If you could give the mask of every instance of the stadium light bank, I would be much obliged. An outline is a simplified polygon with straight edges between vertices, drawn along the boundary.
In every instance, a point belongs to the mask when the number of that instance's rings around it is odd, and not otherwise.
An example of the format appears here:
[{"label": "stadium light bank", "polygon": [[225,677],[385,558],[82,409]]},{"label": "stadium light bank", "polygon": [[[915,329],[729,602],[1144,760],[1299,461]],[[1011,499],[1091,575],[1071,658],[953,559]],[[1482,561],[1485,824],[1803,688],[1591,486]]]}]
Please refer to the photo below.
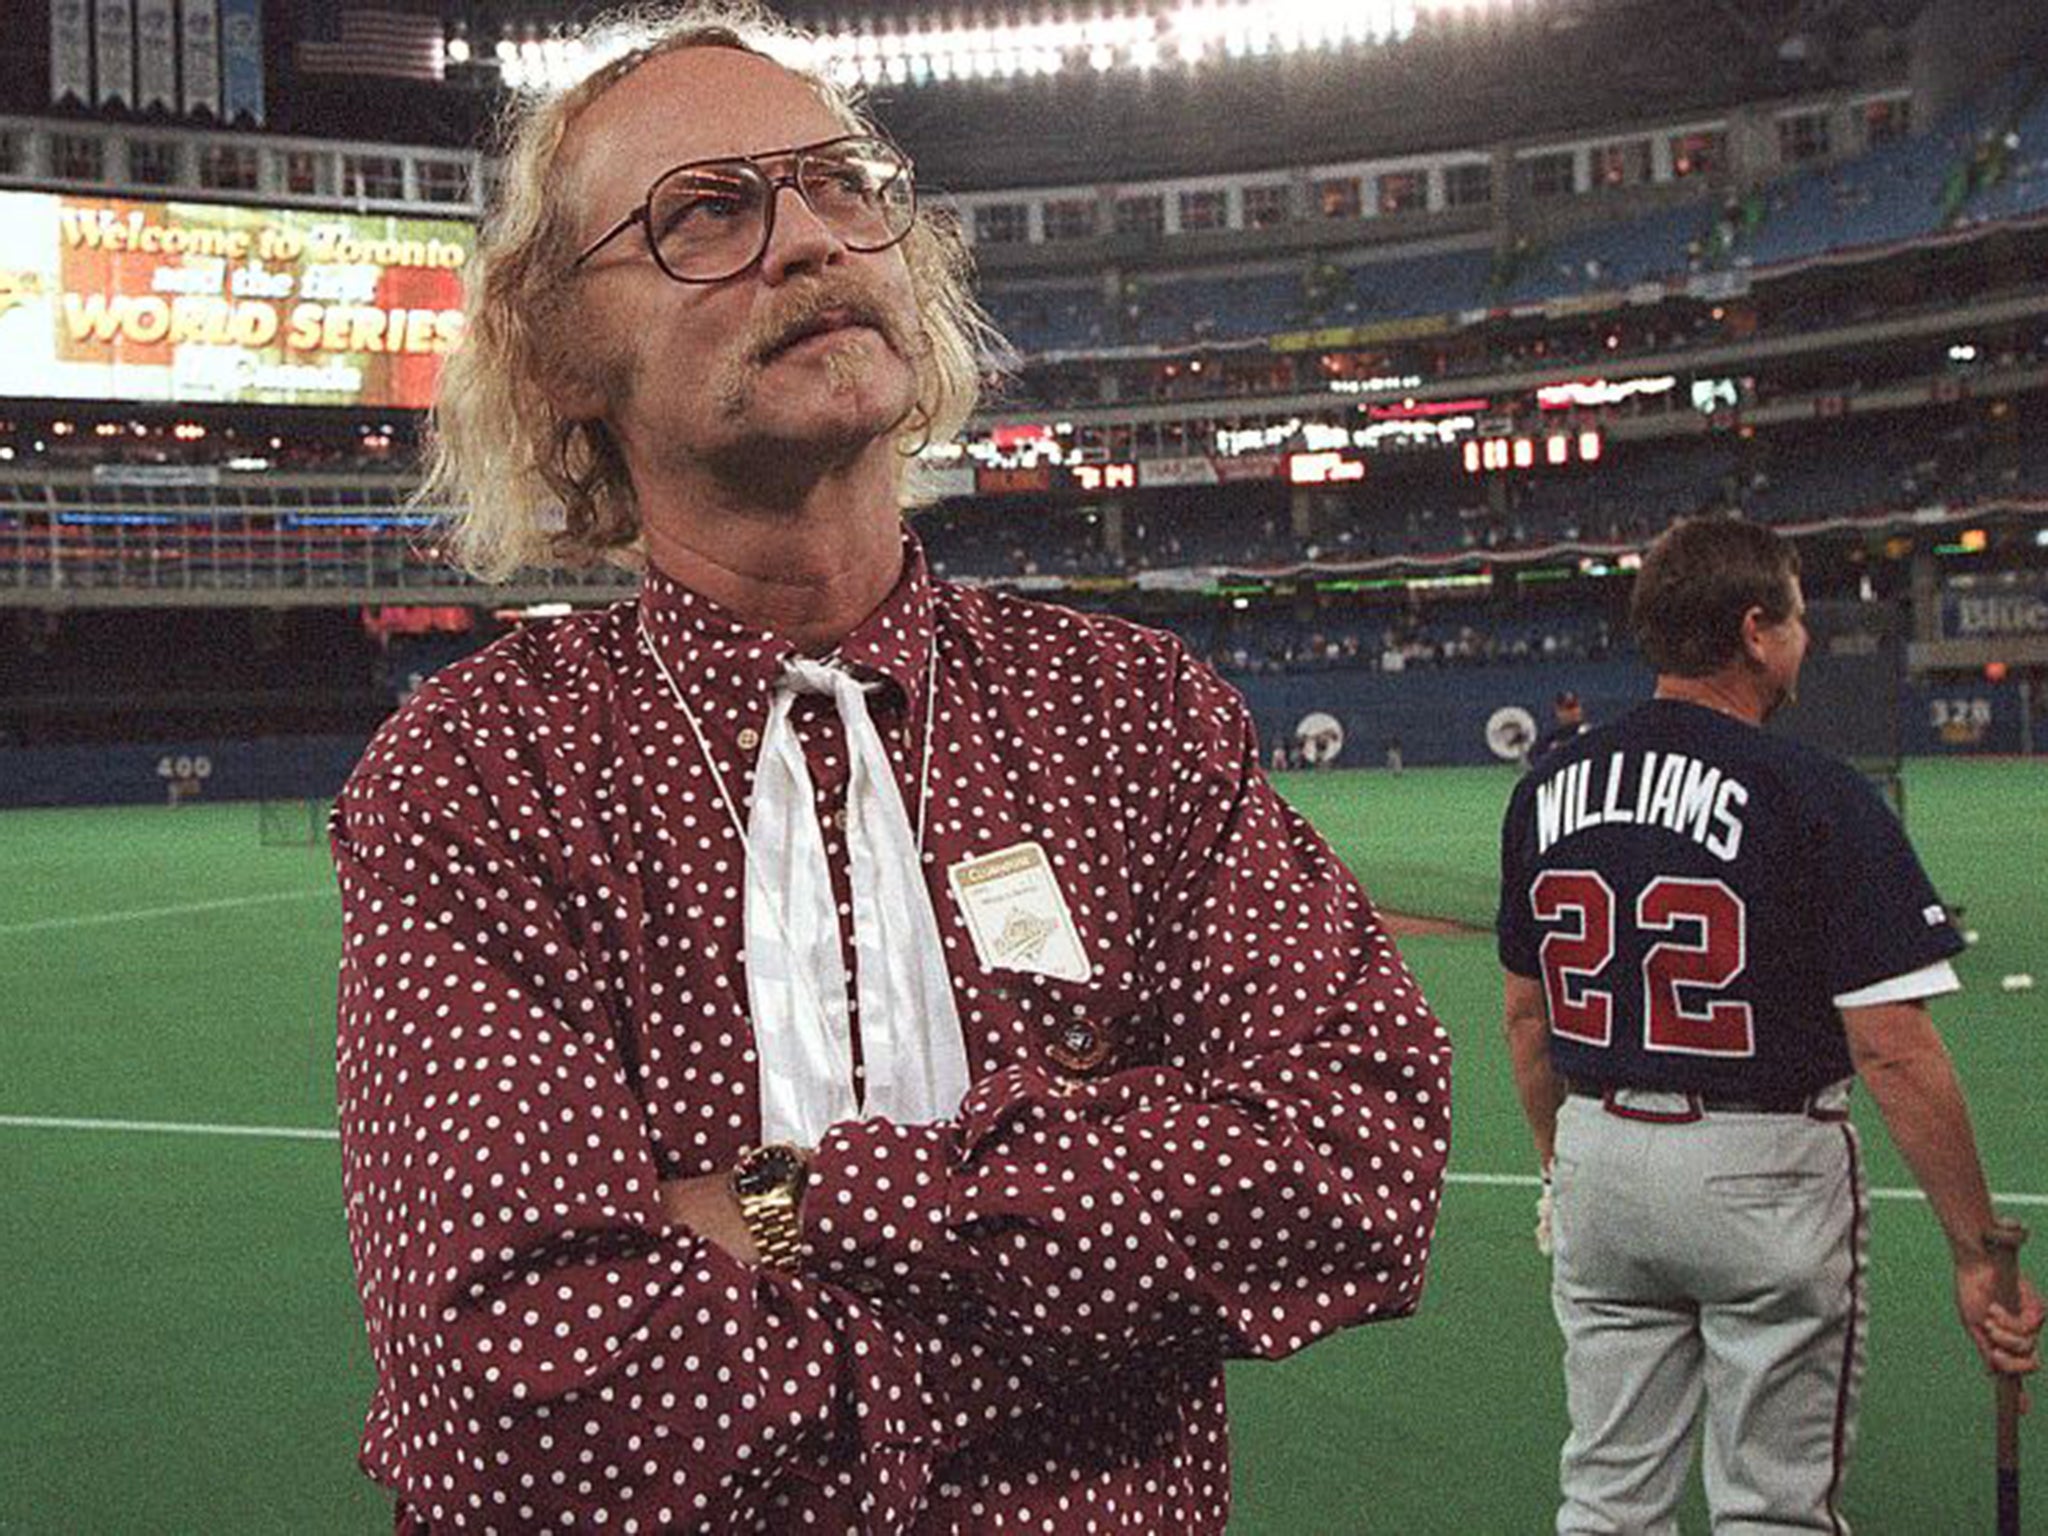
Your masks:
[{"label": "stadium light bank", "polygon": [[[1424,30],[1478,17],[1498,17],[1535,9],[1543,0],[1271,0],[1217,0],[1213,3],[1148,4],[1117,10],[1068,8],[963,26],[936,17],[898,16],[859,20],[785,51],[789,64],[825,72],[846,86],[902,86],[1038,78],[1077,73],[1144,72],[1170,67],[1208,67],[1242,60],[1345,51],[1396,44]],[[570,83],[606,62],[606,56],[576,37],[528,31],[499,38],[491,57],[508,89],[551,89]],[[450,59],[469,60],[472,46],[466,35],[449,40]]]}]

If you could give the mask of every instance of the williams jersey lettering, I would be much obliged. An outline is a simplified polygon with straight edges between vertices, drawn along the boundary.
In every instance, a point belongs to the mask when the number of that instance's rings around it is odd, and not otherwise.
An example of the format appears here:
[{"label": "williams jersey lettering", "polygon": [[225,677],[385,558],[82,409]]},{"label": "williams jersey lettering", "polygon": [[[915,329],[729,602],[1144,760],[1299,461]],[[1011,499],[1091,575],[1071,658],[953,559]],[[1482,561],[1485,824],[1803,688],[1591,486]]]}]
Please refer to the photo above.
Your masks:
[{"label": "williams jersey lettering", "polygon": [[1613,751],[1603,759],[1585,758],[1566,764],[1555,775],[1537,784],[1534,794],[1534,834],[1538,855],[1548,854],[1554,845],[1588,828],[1625,823],[1658,829],[1691,839],[1721,863],[1734,863],[1740,854],[1743,833],[1742,810],[1752,798],[1749,788],[1730,774],[1681,752]]}]

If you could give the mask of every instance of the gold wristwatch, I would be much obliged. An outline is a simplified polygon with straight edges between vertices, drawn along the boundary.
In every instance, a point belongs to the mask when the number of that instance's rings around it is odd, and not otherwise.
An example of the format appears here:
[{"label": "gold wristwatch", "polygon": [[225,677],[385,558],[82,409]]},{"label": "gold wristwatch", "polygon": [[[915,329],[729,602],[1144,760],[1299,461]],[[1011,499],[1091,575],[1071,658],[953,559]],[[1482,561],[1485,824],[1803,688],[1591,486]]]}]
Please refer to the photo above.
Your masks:
[{"label": "gold wristwatch", "polygon": [[795,1271],[804,1250],[799,1206],[808,1172],[805,1154],[790,1144],[770,1144],[744,1152],[732,1170],[730,1184],[763,1266],[783,1271]]}]

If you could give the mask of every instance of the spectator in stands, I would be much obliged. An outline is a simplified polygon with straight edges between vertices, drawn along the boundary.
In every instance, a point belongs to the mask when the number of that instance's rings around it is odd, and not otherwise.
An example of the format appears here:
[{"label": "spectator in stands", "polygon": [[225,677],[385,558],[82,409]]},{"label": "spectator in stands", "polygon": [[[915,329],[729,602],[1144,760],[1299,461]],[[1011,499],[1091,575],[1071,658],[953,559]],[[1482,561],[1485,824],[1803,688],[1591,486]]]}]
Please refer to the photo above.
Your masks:
[{"label": "spectator in stands", "polygon": [[563,93],[525,99],[474,266],[472,315],[442,382],[435,484],[465,508],[453,539],[482,575],[555,559],[630,555],[647,565],[637,600],[518,632],[428,681],[378,736],[343,796],[333,830],[346,916],[339,1071],[346,1208],[378,1381],[361,1456],[411,1529],[992,1530],[1222,1532],[1229,1511],[1223,1358],[1282,1355],[1340,1326],[1402,1314],[1416,1304],[1447,1151],[1449,1048],[1367,900],[1337,858],[1265,782],[1244,703],[1167,636],[933,579],[899,515],[910,449],[954,434],[974,404],[980,349],[956,234],[914,209],[907,165],[828,83],[772,62],[759,12],[688,9]]},{"label": "spectator in stands", "polygon": [[1528,750],[1527,765],[1532,771],[1541,767],[1550,757],[1570,743],[1587,728],[1583,704],[1576,693],[1568,690],[1557,693],[1553,703],[1553,724]]}]

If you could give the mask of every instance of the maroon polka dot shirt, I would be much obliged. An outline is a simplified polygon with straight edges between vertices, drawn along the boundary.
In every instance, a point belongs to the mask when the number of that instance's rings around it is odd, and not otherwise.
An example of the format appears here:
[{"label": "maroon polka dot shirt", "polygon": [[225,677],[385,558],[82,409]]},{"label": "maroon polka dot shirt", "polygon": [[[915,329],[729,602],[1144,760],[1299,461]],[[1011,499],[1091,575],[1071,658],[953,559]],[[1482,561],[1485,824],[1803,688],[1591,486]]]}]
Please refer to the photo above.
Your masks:
[{"label": "maroon polka dot shirt", "polygon": [[[1168,635],[931,579],[911,539],[902,581],[838,652],[860,676],[916,817],[928,657],[938,648],[924,860],[975,1081],[956,1120],[941,1124],[843,1123],[818,1148],[803,1211],[810,1257],[795,1276],[753,1269],[663,1217],[659,1181],[726,1170],[759,1131],[742,937],[742,846],[715,785],[722,774],[742,815],[784,643],[657,574],[634,602],[522,630],[431,679],[381,731],[342,796],[333,830],[346,916],[340,999],[340,1101],[348,1227],[378,1380],[360,1455],[414,1530],[1220,1532],[1230,1507],[1222,1360],[1283,1356],[1337,1329],[1412,1311],[1422,1283],[1449,1137],[1449,1045],[1365,897],[1326,845],[1264,782],[1243,702]],[[1094,967],[1085,983],[982,967],[945,874],[954,863],[1030,840],[1044,847]],[[843,738],[829,699],[804,697],[794,713],[816,784],[852,973]],[[707,736],[709,764],[637,633],[642,615]]]}]

